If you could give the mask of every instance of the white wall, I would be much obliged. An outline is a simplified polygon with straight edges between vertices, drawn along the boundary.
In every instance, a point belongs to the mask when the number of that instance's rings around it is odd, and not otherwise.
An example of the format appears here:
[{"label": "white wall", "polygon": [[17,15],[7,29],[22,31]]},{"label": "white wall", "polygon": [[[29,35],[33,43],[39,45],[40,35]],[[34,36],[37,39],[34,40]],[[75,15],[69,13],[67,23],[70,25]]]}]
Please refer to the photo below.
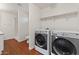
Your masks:
[{"label": "white wall", "polygon": [[33,48],[34,48],[34,36],[35,30],[39,28],[41,24],[40,23],[40,9],[36,6],[33,4],[29,4],[29,45],[30,49]]},{"label": "white wall", "polygon": [[10,12],[17,13],[18,9],[18,7],[17,3],[0,3],[0,10],[9,11]]},{"label": "white wall", "polygon": [[[55,30],[70,31],[79,31],[79,26],[78,28],[79,23],[78,14],[72,14],[74,15],[69,15],[56,18],[55,19]],[[68,16],[68,17],[67,18],[67,16]]]},{"label": "white wall", "polygon": [[14,38],[16,36],[17,30],[17,18],[18,20],[17,16],[18,18],[17,12],[18,14],[17,10],[18,12],[18,5],[15,3],[0,3],[0,31],[3,31],[4,35],[5,33],[6,39],[10,38]]},{"label": "white wall", "polygon": [[57,4],[55,8],[46,8],[42,10],[41,11],[41,18],[51,16],[57,15],[61,15],[62,16],[51,18],[52,19],[42,20],[42,22],[41,20],[42,28],[48,27],[53,30],[57,30],[68,31],[79,31],[79,26],[78,28],[79,22],[79,16],[78,18],[79,14],[70,14],[63,16],[62,15],[62,14],[67,13],[74,12],[79,10],[79,4],[66,4],[62,3],[64,4],[60,3],[62,4]]},{"label": "white wall", "polygon": [[3,43],[5,38],[3,34],[2,36],[0,33],[0,56],[2,53],[3,48],[4,50],[4,43]]},{"label": "white wall", "polygon": [[41,28],[44,29],[49,28],[51,30],[55,29],[54,28],[54,18],[50,19],[47,19],[41,20]]},{"label": "white wall", "polygon": [[44,17],[55,15],[57,15],[69,12],[75,11],[79,9],[79,4],[75,3],[57,3],[55,7],[51,8],[47,7],[49,8],[45,8],[41,10],[41,18]]},{"label": "white wall", "polygon": [[1,19],[0,24],[0,32],[1,30],[4,34],[6,38],[6,39],[13,38],[16,36],[16,31],[15,24],[15,20],[18,20],[16,18],[18,17],[13,14],[8,12],[2,11],[0,12],[1,16],[0,14]]}]

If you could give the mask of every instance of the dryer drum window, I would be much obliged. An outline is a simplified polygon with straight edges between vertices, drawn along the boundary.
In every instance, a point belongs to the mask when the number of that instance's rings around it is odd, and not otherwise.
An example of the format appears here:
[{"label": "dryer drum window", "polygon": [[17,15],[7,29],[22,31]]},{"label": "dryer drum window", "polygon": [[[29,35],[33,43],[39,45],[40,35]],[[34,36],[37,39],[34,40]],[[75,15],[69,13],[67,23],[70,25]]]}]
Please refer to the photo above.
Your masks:
[{"label": "dryer drum window", "polygon": [[66,39],[62,38],[57,38],[57,40],[56,38],[52,44],[52,48],[55,52],[56,54],[65,55],[75,55],[76,53],[76,49],[73,43]]},{"label": "dryer drum window", "polygon": [[35,44],[40,47],[42,47],[46,46],[47,41],[46,41],[45,37],[41,34],[39,34],[35,36]]}]

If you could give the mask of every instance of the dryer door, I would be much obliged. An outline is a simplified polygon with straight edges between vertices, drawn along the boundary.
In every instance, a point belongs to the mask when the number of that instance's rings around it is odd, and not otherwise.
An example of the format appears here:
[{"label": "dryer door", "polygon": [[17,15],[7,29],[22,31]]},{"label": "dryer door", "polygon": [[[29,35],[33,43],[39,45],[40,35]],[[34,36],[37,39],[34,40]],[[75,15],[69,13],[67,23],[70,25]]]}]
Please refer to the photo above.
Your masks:
[{"label": "dryer door", "polygon": [[52,42],[52,49],[57,53],[55,54],[64,55],[75,55],[76,53],[76,49],[74,44],[68,40],[63,38],[57,38],[53,41],[55,42]]},{"label": "dryer door", "polygon": [[47,35],[43,34],[37,34],[35,37],[35,45],[37,45],[37,46],[47,50]]}]

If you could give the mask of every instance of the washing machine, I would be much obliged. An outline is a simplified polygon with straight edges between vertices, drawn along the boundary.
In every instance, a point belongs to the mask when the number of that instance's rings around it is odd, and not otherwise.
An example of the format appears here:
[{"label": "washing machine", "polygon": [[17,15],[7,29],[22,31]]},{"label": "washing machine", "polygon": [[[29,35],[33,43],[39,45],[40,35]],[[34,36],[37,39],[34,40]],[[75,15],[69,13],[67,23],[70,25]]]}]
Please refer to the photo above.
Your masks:
[{"label": "washing machine", "polygon": [[68,31],[64,32],[53,31],[51,37],[52,37],[51,42],[52,40],[51,45],[51,54],[54,55],[52,54],[57,55],[79,55],[79,33],[77,32],[66,32]]},{"label": "washing machine", "polygon": [[49,55],[50,53],[50,44],[49,46],[50,38],[50,31],[48,30],[38,30],[36,31],[35,32],[35,50],[36,50],[41,53],[45,55]]}]

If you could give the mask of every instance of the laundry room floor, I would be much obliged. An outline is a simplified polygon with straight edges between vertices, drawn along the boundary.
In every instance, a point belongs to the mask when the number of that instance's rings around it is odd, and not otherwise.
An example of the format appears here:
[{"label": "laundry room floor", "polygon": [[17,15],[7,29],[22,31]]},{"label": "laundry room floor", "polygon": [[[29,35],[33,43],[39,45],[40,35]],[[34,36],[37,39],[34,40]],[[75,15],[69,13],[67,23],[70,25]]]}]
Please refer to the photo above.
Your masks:
[{"label": "laundry room floor", "polygon": [[34,49],[30,50],[29,49],[29,44],[27,42],[26,44],[26,40],[21,42],[16,41],[18,40],[12,39],[8,39],[10,40],[4,40],[4,50],[2,51],[2,55],[43,55]]}]

